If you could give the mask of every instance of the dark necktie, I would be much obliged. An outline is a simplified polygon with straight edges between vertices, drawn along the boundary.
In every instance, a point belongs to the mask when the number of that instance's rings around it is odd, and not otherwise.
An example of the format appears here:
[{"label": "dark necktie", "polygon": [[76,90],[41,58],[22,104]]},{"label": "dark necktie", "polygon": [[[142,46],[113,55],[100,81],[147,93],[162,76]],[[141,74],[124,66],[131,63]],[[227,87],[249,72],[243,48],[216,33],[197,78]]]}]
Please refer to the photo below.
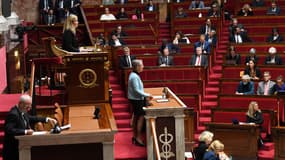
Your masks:
[{"label": "dark necktie", "polygon": [[24,124],[26,129],[30,128],[26,117],[23,112],[22,115],[22,116]]}]

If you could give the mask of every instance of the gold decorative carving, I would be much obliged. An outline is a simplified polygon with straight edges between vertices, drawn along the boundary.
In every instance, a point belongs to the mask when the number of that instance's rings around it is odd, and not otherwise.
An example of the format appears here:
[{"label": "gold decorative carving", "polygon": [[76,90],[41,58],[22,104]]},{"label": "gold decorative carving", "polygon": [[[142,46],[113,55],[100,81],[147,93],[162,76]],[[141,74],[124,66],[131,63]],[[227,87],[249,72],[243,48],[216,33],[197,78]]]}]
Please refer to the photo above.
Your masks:
[{"label": "gold decorative carving", "polygon": [[167,160],[170,158],[175,156],[176,155],[172,152],[171,151],[171,143],[173,140],[173,135],[169,133],[168,134],[167,127],[164,127],[164,133],[160,135],[159,134],[159,139],[160,143],[162,143],[161,149],[162,151],[160,154],[161,158],[163,158]]},{"label": "gold decorative carving", "polygon": [[96,72],[92,69],[88,68],[81,70],[79,74],[79,80],[81,84],[82,87],[87,88],[92,88],[96,86],[97,76]]}]

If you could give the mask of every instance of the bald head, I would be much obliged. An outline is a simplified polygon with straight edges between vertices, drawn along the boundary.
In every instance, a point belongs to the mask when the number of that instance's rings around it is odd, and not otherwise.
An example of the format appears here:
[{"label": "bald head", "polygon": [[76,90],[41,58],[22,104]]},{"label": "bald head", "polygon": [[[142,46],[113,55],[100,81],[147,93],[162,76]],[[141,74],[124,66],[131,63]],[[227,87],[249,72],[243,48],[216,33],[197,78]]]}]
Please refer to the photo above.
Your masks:
[{"label": "bald head", "polygon": [[32,102],[32,98],[28,95],[24,94],[26,95],[21,95],[20,99],[19,100],[18,107],[20,111],[25,113],[28,112],[31,108]]}]

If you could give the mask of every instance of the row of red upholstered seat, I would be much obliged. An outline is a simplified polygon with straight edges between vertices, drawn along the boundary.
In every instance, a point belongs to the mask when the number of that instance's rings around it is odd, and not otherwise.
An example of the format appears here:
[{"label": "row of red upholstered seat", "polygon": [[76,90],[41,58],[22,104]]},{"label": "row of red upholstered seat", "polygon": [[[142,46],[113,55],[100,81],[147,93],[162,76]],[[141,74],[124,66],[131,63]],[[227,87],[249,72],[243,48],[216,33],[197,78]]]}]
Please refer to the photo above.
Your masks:
[{"label": "row of red upholstered seat", "polygon": [[[245,67],[246,66],[225,66],[227,65],[223,66],[222,77],[222,78],[233,79],[239,79],[240,77],[240,71],[244,71]],[[270,66],[266,65],[259,66],[260,69],[262,74],[265,71],[269,71],[273,79],[277,78],[280,75],[285,75],[284,65],[274,65]]]},{"label": "row of red upholstered seat", "polygon": [[[88,12],[85,14],[86,18],[95,20],[99,20],[101,16],[101,14],[105,13],[104,12],[100,13],[92,12]],[[156,12],[152,12],[147,11],[143,12],[144,14],[144,18],[147,19],[151,19],[157,16],[158,13]],[[135,15],[135,11],[126,11],[126,13],[129,17],[130,20],[131,18],[131,17],[134,13]],[[115,17],[118,12],[118,10],[111,12]]]},{"label": "row of red upholstered seat", "polygon": [[268,49],[273,46],[277,49],[279,53],[281,53],[285,51],[285,47],[284,43],[249,43],[237,44],[233,43],[229,45],[234,45],[236,49],[236,52],[240,53],[243,52],[250,52],[248,51],[252,48],[255,48],[257,53],[257,54],[261,52],[268,52]]},{"label": "row of red upholstered seat", "polygon": [[280,118],[283,122],[284,120],[284,106],[284,102],[282,98],[279,99],[275,96],[266,96],[258,95],[260,96],[254,95],[219,95],[218,98],[218,108],[229,108],[244,109],[248,109],[248,106],[251,101],[254,101],[258,102],[259,107],[262,111],[263,109],[268,110],[273,110],[277,111],[278,109],[278,104],[279,102],[279,106],[280,114],[279,112]]},{"label": "row of red upholstered seat", "polygon": [[[147,4],[136,3],[138,4],[131,4],[125,3],[127,4],[119,4],[118,6],[118,4],[102,6],[94,5],[84,5],[83,7],[84,11],[91,13],[103,14],[105,10],[105,7],[109,8],[109,11],[114,14],[119,13],[117,12],[121,9],[119,8],[124,8],[126,12],[134,11],[138,8],[140,8],[144,13],[146,5]],[[157,6],[159,5],[155,4],[154,3],[155,7],[159,7]]]},{"label": "row of red upholstered seat", "polygon": [[[266,56],[270,55],[267,53],[257,53],[258,58],[259,58],[257,62],[258,67],[260,65],[264,65],[265,60]],[[249,53],[242,52],[244,53],[239,53],[241,57],[241,66],[245,67],[245,59],[247,55],[248,57]],[[223,60],[223,64],[226,64],[226,55],[224,55]],[[281,54],[283,53],[280,53],[281,59],[282,57],[283,62],[285,62],[285,57]]]},{"label": "row of red upholstered seat", "polygon": [[[159,82],[170,80],[206,80],[206,70],[204,67],[190,66],[176,66],[162,67],[154,66],[152,67],[146,67],[144,68],[144,72],[140,73],[140,77],[141,77],[143,81],[147,81],[154,80],[161,81]],[[131,71],[131,69],[126,69],[124,70],[125,74],[125,80],[126,80],[125,84],[127,84],[127,80],[128,76]]]},{"label": "row of red upholstered seat", "polygon": [[238,17],[239,24],[240,23],[244,25],[244,26],[252,24],[259,24],[259,25],[263,24],[267,24],[273,26],[276,24],[283,24],[285,19],[285,16],[274,16],[266,15],[264,16],[252,16],[242,17]]},{"label": "row of red upholstered seat", "polygon": [[[232,123],[233,119],[235,119],[239,121],[240,122],[246,122],[246,117],[245,112],[246,114],[247,109],[242,109],[222,108],[216,109],[218,108],[212,108],[211,111],[211,120],[212,122],[223,123]],[[263,131],[270,134],[271,132],[271,126],[276,126],[276,115],[274,111],[272,110],[265,110],[264,108],[263,113],[263,117],[264,121],[262,125]]]},{"label": "row of red upholstered seat", "polygon": [[[130,49],[131,54],[134,55],[151,54],[157,54],[157,53],[159,49],[160,45],[146,45],[140,44],[142,45],[128,45],[128,46]],[[192,44],[182,44],[181,46],[180,44],[181,51],[181,55],[184,54],[188,54],[192,55],[194,52],[194,45]],[[116,49],[116,55],[123,55],[123,50],[121,48],[117,48],[119,49]]]},{"label": "row of red upholstered seat", "polygon": [[[158,56],[157,54],[153,54],[151,55],[137,55],[136,58],[138,59],[142,59],[144,63],[145,66],[157,66],[158,64]],[[179,54],[174,56],[174,64],[175,66],[180,65],[189,65],[190,63],[191,55],[189,54]]]}]

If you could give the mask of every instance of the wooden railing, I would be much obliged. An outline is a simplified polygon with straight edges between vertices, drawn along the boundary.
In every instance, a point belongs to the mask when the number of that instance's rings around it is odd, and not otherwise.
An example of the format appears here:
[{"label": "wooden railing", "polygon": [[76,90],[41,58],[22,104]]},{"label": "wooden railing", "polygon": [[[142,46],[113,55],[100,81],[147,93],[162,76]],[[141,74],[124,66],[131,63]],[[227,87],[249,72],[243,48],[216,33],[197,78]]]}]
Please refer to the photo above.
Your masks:
[{"label": "wooden railing", "polygon": [[88,35],[90,42],[92,45],[93,47],[95,44],[95,43],[92,37],[92,34],[89,26],[88,23],[85,13],[82,7],[83,6],[80,6],[80,10],[82,15],[82,17],[84,21],[84,23],[86,27],[88,34]]},{"label": "wooden railing", "polygon": [[160,155],[158,141],[156,131],[155,120],[156,119],[152,118],[148,121],[150,121],[152,134],[153,139],[154,143],[154,149],[156,157],[156,160],[161,160]]}]

